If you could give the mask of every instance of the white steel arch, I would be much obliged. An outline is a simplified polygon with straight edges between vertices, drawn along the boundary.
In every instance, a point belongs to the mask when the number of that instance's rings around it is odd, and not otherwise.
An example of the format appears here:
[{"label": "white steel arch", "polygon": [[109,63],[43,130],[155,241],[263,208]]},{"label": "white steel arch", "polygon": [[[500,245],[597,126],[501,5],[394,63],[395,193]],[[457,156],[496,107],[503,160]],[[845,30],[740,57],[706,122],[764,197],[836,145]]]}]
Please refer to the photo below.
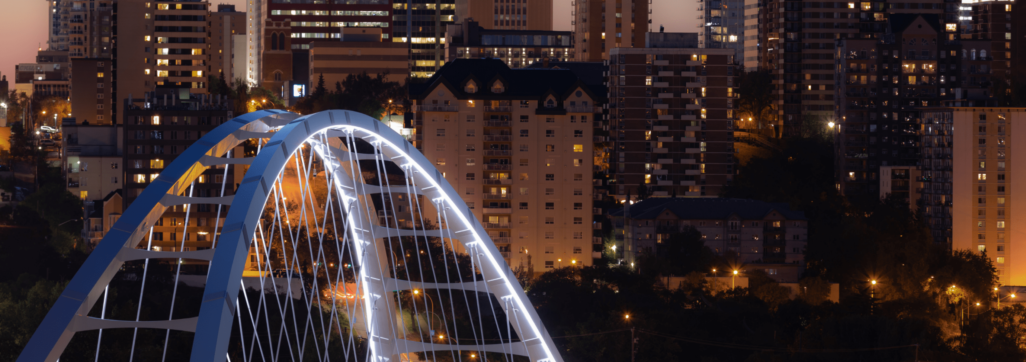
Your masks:
[{"label": "white steel arch", "polygon": [[[294,167],[304,216],[307,212],[307,198],[314,198],[313,182],[321,174],[310,171],[316,163],[321,169],[329,198],[325,201],[309,200],[311,218],[296,221],[316,224],[300,237],[325,237],[329,216],[344,215],[336,240],[345,239],[337,251],[340,275],[344,253],[353,261],[354,283],[328,277],[329,286],[318,289],[318,269],[328,274],[320,254],[305,266],[291,266],[284,256],[288,241],[282,236],[279,251],[290,279],[313,273],[313,288],[298,298],[307,310],[320,309],[323,329],[324,315],[337,316],[335,294],[351,292],[342,285],[354,284],[356,301],[345,309],[350,335],[362,324],[366,353],[343,357],[331,356],[326,338],[321,346],[314,340],[318,360],[395,361],[438,357],[437,352],[482,354],[503,355],[509,361],[524,357],[531,361],[562,361],[522,289],[486,233],[439,171],[401,136],[371,117],[350,111],[327,111],[301,117],[280,111],[261,111],[238,117],[204,136],[175,160],[126,211],[75,276],[20,356],[19,361],[57,360],[76,331],[110,328],[149,328],[195,332],[191,353],[192,361],[225,361],[231,343],[241,344],[247,360],[272,359],[285,353],[257,340],[257,326],[271,326],[270,322],[259,323],[261,305],[265,316],[272,302],[259,298],[255,316],[250,300],[238,301],[248,257],[263,250],[264,269],[258,261],[260,296],[282,292],[278,284],[269,292],[263,286],[281,278],[270,278],[275,220],[266,221],[272,203],[280,235],[293,232],[286,204],[285,168]],[[210,261],[198,316],[156,321],[121,321],[87,316],[124,261],[175,257]],[[213,250],[166,252],[137,249],[157,220],[169,206],[196,203],[230,205]],[[477,323],[482,325],[472,333],[473,338],[454,338],[432,328],[429,339],[416,337],[407,327],[423,333],[415,294],[433,289],[440,305],[447,291],[453,319],[458,313],[453,290],[464,298],[467,310],[477,307]],[[450,277],[412,278],[410,260],[398,259],[394,240],[412,240],[422,255],[430,247],[419,244],[440,241],[445,258],[469,260],[471,278]],[[194,197],[188,195],[189,186],[208,166],[246,163],[249,167],[234,196]],[[402,227],[391,218],[393,197],[419,198],[424,205],[409,204],[421,214],[421,226]],[[256,158],[224,158],[230,149],[249,139],[262,139]],[[307,329],[317,329],[310,317],[295,327],[294,340],[302,358]],[[486,337],[482,311],[495,300],[499,307],[492,306],[498,338]],[[459,335],[457,321],[446,320],[445,305],[438,327]],[[404,179],[393,185],[384,169],[397,165]],[[422,299],[427,310],[427,326],[432,326],[435,308],[434,301]],[[233,335],[233,329],[242,334],[244,318],[251,318],[252,336]],[[426,227],[424,215],[434,213],[438,228]],[[313,293],[329,288],[331,299],[328,304]],[[289,339],[283,311],[279,339]],[[293,235],[291,255],[294,260],[300,244]],[[342,322],[327,324],[342,332]],[[298,283],[286,279],[285,290]],[[398,271],[406,261],[405,278]],[[363,167],[372,162],[377,171]],[[290,344],[288,356],[296,356]],[[376,177],[376,185],[366,179]]]}]

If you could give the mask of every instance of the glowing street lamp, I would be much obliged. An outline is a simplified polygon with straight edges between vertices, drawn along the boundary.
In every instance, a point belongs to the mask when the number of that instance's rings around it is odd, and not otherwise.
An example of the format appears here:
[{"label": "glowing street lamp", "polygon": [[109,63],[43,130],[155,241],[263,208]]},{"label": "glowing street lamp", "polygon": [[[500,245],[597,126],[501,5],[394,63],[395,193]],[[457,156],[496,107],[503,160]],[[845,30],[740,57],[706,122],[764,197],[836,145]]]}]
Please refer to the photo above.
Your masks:
[{"label": "glowing street lamp", "polygon": [[735,279],[738,274],[738,270],[734,269],[732,275],[732,289],[736,288],[735,287]]}]

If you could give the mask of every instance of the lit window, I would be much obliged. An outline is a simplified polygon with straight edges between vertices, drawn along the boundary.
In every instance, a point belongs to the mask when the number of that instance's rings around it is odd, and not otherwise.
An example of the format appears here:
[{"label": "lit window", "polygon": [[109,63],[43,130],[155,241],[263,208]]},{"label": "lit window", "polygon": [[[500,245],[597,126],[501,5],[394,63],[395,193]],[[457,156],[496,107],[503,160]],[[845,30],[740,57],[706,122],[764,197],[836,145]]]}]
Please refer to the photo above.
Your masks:
[{"label": "lit window", "polygon": [[1005,262],[1005,258],[1003,257],[998,257],[996,258],[997,264],[1004,264]]},{"label": "lit window", "polygon": [[581,144],[574,144],[573,147],[573,151],[576,152],[583,152],[583,145]]},{"label": "lit window", "polygon": [[1005,221],[997,221],[996,226],[997,224],[997,228],[1001,229],[1005,228]]},{"label": "lit window", "polygon": [[152,121],[152,125],[160,125],[160,116],[153,116]]}]

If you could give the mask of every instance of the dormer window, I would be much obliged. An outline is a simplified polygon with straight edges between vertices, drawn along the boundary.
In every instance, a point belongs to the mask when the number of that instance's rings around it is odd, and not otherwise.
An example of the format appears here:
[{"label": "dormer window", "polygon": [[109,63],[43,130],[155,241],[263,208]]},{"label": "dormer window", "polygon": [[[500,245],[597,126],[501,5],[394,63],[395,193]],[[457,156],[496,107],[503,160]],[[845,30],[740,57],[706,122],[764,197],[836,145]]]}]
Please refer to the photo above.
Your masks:
[{"label": "dormer window", "polygon": [[546,101],[545,106],[547,108],[555,108],[556,104],[554,100],[555,99],[550,98]]},{"label": "dormer window", "polygon": [[504,92],[504,85],[499,81],[495,81],[492,86],[491,88],[491,92],[496,94],[500,94]]},{"label": "dormer window", "polygon": [[468,93],[473,94],[477,92],[477,86],[475,82],[471,80],[472,81],[468,81],[465,87],[465,92]]}]

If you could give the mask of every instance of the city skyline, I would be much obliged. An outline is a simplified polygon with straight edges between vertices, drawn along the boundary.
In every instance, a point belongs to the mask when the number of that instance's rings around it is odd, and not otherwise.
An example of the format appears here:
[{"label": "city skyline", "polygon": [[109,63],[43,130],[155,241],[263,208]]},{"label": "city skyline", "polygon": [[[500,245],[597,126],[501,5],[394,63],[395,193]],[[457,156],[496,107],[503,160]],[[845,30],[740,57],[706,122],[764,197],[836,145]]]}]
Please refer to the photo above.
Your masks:
[{"label": "city skyline", "polygon": [[[14,4],[7,4],[9,11],[0,12],[0,33],[18,35],[8,37],[5,41],[5,46],[10,50],[0,54],[0,74],[9,75],[12,82],[16,66],[21,63],[34,63],[37,50],[46,47],[47,31],[47,20],[45,16],[47,5],[46,1],[21,1]],[[697,32],[697,20],[692,17],[677,21],[674,14],[681,14],[691,7],[698,6],[693,1],[653,0],[653,8],[652,19],[652,31],[658,31],[658,26],[663,25],[668,32]],[[556,0],[554,4],[553,25],[555,31],[571,31],[571,0]],[[245,11],[245,0],[221,0],[216,3],[235,5],[238,11]]]}]

